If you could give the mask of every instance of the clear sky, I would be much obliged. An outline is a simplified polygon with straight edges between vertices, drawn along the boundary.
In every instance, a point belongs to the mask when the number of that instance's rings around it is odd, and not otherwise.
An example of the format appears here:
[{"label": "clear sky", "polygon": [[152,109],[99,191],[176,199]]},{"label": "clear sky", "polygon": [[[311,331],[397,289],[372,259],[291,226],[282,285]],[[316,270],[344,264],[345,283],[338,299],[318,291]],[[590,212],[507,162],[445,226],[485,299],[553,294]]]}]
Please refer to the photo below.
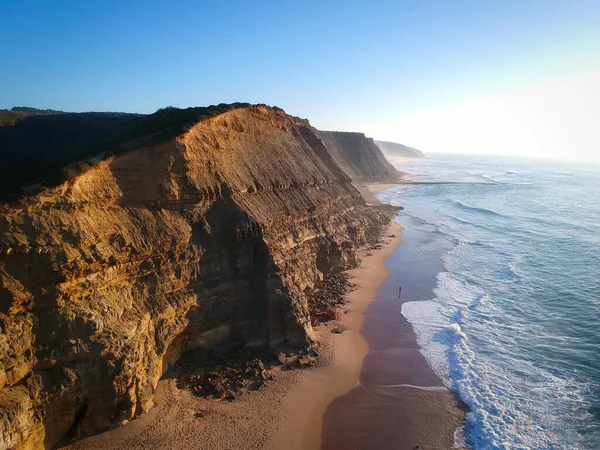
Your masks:
[{"label": "clear sky", "polygon": [[309,118],[317,128],[363,132],[378,139],[397,141],[428,151],[502,153],[600,159],[600,0],[413,0],[341,0],[139,1],[1,0],[0,5],[0,107],[29,106],[76,111],[113,111],[150,112],[168,105],[182,107],[239,101],[277,105],[291,114]]}]

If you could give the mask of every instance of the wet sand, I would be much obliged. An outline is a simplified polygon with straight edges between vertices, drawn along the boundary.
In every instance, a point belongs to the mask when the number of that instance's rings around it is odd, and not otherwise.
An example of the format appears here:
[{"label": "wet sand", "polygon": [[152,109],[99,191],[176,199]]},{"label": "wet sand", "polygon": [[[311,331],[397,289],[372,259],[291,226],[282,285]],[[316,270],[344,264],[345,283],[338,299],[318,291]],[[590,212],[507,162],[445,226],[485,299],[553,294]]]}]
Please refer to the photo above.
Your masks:
[{"label": "wet sand", "polygon": [[[415,449],[446,449],[453,448],[455,432],[464,419],[464,407],[454,394],[448,390],[430,368],[419,350],[412,327],[401,314],[402,303],[409,301],[431,299],[437,275],[442,270],[440,255],[451,249],[451,244],[438,234],[428,231],[420,224],[407,216],[399,216],[399,220],[403,226],[403,243],[395,254],[385,260],[391,275],[378,291],[377,298],[366,311],[362,332],[370,349],[364,361],[358,385],[345,395],[337,398],[329,406],[324,416],[322,438],[323,448],[327,450],[346,449]],[[402,294],[398,299],[398,286],[402,286]]]}]

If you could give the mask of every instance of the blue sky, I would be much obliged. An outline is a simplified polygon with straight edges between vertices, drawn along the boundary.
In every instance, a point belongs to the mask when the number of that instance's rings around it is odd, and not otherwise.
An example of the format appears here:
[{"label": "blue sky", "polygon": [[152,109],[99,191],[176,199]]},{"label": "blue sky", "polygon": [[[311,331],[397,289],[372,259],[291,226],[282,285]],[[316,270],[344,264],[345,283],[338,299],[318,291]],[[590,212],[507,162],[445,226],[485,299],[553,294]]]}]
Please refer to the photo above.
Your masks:
[{"label": "blue sky", "polygon": [[[0,62],[0,109],[21,105],[77,111],[114,111],[151,112],[168,104],[181,107],[238,101],[276,105],[292,114],[309,118],[314,125],[323,129],[360,130],[378,138],[394,140],[436,151],[459,150],[460,133],[449,146],[447,139],[431,140],[439,121],[446,123],[462,111],[464,117],[481,114],[482,105],[464,112],[465,104],[490,98],[515,98],[545,84],[551,95],[556,89],[552,85],[580,75],[593,84],[594,70],[600,66],[600,1],[574,0],[384,1],[258,1],[47,1],[3,0],[0,4]],[[485,146],[480,136],[466,152]]]}]

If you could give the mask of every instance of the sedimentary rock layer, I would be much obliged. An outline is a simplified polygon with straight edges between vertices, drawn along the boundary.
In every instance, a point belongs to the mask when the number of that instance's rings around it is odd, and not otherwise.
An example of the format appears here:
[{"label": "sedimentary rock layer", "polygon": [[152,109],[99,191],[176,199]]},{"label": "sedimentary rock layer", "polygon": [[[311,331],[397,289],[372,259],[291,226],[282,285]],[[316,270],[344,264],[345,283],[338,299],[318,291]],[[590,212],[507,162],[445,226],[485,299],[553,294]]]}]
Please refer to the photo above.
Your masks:
[{"label": "sedimentary rock layer", "polygon": [[387,161],[379,148],[371,138],[367,138],[363,133],[322,131],[314,130],[315,133],[324,144],[335,161],[348,177],[355,181],[374,182],[397,182],[401,174]]},{"label": "sedimentary rock layer", "polygon": [[200,122],[177,138],[136,148],[101,162],[70,181],[3,208],[0,219],[0,448],[49,448],[67,435],[80,436],[132,418],[149,408],[157,381],[185,350],[219,344],[274,344],[283,340],[304,346],[313,338],[305,292],[326,274],[357,265],[357,246],[363,244],[367,232],[387,221],[387,216],[370,211],[307,122],[291,118],[278,109],[245,106]]}]

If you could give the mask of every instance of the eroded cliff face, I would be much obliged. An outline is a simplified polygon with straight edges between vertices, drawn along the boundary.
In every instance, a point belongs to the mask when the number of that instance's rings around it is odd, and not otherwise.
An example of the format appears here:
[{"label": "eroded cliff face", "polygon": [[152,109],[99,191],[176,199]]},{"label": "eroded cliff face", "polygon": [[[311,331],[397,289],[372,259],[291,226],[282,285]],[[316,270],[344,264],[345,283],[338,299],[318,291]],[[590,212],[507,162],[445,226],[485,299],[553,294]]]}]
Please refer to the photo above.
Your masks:
[{"label": "eroded cliff face", "polygon": [[348,177],[355,181],[370,182],[397,182],[402,174],[394,168],[391,163],[387,161],[383,154],[372,138],[367,138],[363,133],[349,132],[343,132],[321,131],[312,129],[314,132],[323,143],[335,161]]},{"label": "eroded cliff face", "polygon": [[326,273],[353,267],[358,263],[356,248],[365,241],[365,233],[387,221],[387,215],[371,212],[307,123],[291,118],[281,111],[264,107],[240,108],[201,122],[176,139],[157,145],[136,149],[102,162],[73,180],[4,209],[0,219],[0,448],[49,448],[67,435],[84,435],[138,415],[149,408],[158,379],[187,349],[220,344],[273,344],[285,340],[305,346],[313,337],[305,293]]}]

